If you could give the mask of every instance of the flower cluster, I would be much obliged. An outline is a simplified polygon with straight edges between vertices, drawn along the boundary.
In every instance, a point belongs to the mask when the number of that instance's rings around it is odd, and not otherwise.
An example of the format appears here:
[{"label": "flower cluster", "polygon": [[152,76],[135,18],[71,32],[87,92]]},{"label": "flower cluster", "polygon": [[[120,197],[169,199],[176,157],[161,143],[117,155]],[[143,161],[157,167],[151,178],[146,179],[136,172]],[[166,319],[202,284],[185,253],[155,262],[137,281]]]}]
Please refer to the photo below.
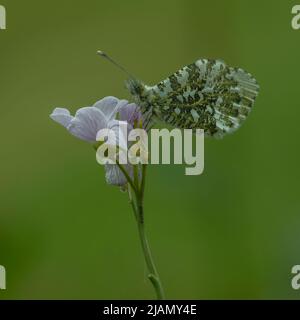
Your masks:
[{"label": "flower cluster", "polygon": [[[50,117],[63,126],[73,135],[80,139],[97,145],[97,135],[100,130],[107,129],[115,131],[117,139],[116,144],[120,145],[123,137],[119,135],[120,130],[119,129],[123,124],[127,124],[128,131],[132,130],[137,124],[142,123],[142,115],[138,106],[134,103],[130,103],[126,100],[121,100],[115,97],[108,96],[95,103],[93,106],[84,107],[79,109],[73,117],[67,108],[55,108]],[[127,184],[127,180],[120,168],[115,164],[105,164],[106,180],[108,184],[123,186]],[[126,170],[130,176],[132,172],[130,165],[126,165]]]}]

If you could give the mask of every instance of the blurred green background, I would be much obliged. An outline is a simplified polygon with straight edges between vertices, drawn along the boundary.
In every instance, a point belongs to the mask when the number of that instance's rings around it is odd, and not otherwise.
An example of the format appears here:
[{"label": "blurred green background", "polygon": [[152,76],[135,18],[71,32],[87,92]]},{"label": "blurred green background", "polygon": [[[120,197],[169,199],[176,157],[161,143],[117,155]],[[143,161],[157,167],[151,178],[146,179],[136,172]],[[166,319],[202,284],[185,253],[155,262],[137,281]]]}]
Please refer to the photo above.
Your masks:
[{"label": "blurred green background", "polygon": [[1,0],[7,11],[7,31],[0,31],[0,160],[0,263],[7,269],[7,291],[0,291],[0,299],[141,299],[154,298],[154,293],[145,276],[145,268],[135,223],[126,195],[105,183],[103,168],[96,163],[94,150],[87,144],[73,137],[63,128],[49,119],[49,115],[56,106],[69,107],[72,112],[83,106],[89,105],[107,95],[130,99],[124,87],[124,75],[111,65],[95,55],[98,49],[105,50],[141,79],[150,84],[156,83],[181,67],[201,57],[220,58],[233,66],[240,66],[255,75],[262,89],[253,111],[243,127],[236,133],[218,141],[207,139],[205,147],[205,170],[202,176],[185,176],[183,166],[153,166],[149,168],[146,195],[146,220],[149,239],[169,299],[274,299],[300,298],[300,292],[291,288],[291,267],[300,263],[299,137],[300,133],[299,78],[300,31],[291,29],[291,8],[297,1],[220,0],[114,1],[88,0],[84,2],[67,0],[36,1],[32,0]]}]

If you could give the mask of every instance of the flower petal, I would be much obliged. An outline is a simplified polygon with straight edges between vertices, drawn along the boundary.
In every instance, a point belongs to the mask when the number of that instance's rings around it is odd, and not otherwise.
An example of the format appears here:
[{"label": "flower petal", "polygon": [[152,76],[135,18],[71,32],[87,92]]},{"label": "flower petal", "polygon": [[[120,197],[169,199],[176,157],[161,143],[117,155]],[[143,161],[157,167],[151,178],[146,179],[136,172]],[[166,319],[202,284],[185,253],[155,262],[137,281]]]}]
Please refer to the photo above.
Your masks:
[{"label": "flower petal", "polygon": [[127,150],[128,133],[131,129],[132,131],[132,126],[125,121],[124,121],[113,120],[108,123],[108,129],[112,130],[113,131],[116,138],[115,142],[118,147],[123,149],[126,150]]},{"label": "flower petal", "polygon": [[108,96],[95,103],[93,106],[94,107],[100,110],[105,116],[108,121],[114,119],[116,114],[118,111],[119,107],[118,105],[121,100],[117,98],[112,96]]},{"label": "flower petal", "polygon": [[73,118],[73,116],[71,116],[69,110],[68,110],[64,108],[55,108],[51,115],[50,116],[51,119],[57,122],[63,126],[67,128],[68,127],[70,123]]},{"label": "flower petal", "polygon": [[[113,164],[107,164],[106,163],[105,168],[106,175],[105,175],[107,183],[113,185],[122,186],[126,184],[127,183],[127,179],[117,165]],[[127,165],[126,167],[128,167]]]},{"label": "flower petal", "polygon": [[101,129],[107,128],[107,121],[105,115],[98,109],[94,107],[84,107],[77,111],[75,116],[72,120],[68,128],[69,131],[75,136],[83,140],[91,142],[95,142],[97,133]]},{"label": "flower petal", "polygon": [[131,104],[126,104],[121,106],[119,110],[120,116],[120,120],[126,121],[132,125],[133,127],[136,121],[138,122],[142,119],[142,115],[138,106],[134,103],[129,103]]}]

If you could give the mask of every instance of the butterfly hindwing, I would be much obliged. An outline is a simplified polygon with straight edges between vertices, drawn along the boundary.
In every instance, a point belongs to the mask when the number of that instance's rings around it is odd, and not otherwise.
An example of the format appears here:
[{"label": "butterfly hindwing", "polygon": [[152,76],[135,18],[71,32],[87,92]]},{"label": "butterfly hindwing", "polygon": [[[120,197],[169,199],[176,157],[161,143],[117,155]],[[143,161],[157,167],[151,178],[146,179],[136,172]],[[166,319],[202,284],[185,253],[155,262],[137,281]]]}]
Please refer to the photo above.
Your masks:
[{"label": "butterfly hindwing", "polygon": [[220,137],[227,133],[232,132],[238,128],[246,118],[251,110],[258,92],[259,87],[256,81],[250,74],[239,68],[228,67],[223,61],[215,60],[200,59],[194,63],[184,67],[169,77],[152,87],[145,86],[139,96],[140,103],[152,109],[153,114],[170,125],[181,128],[192,129],[197,128],[204,129],[206,135]]}]

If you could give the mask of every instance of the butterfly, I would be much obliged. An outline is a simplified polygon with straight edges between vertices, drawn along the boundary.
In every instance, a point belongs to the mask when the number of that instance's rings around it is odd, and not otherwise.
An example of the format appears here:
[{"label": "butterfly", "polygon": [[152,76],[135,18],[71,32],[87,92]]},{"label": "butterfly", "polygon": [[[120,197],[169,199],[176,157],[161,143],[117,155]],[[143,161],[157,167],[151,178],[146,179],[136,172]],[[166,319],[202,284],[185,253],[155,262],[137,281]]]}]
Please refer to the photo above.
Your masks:
[{"label": "butterfly", "polygon": [[126,82],[126,86],[136,102],[149,120],[157,119],[166,123],[171,126],[183,129],[203,129],[206,136],[210,136],[219,138],[238,129],[245,120],[251,111],[259,91],[259,86],[255,78],[249,73],[240,68],[231,67],[221,60],[200,59],[193,63],[182,68],[164,80],[153,86],[147,85],[132,76],[122,67],[104,53],[100,51],[98,53],[112,62],[128,74],[129,78]]}]

